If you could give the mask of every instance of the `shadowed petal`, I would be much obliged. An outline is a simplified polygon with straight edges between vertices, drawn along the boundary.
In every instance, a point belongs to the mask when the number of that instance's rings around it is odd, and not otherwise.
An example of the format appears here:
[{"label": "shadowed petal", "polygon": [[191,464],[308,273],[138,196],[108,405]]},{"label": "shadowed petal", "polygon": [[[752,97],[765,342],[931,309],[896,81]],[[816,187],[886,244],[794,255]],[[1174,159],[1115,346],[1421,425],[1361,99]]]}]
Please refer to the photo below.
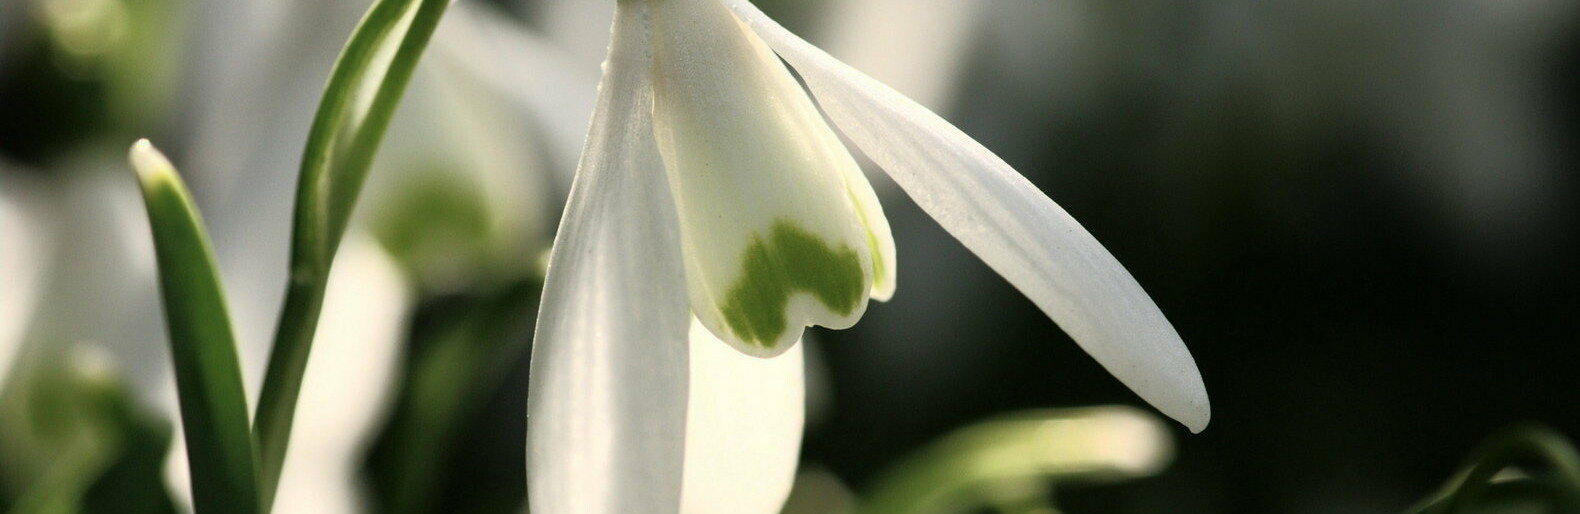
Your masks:
[{"label": "shadowed petal", "polygon": [[529,396],[528,469],[531,511],[542,514],[675,513],[679,510],[686,420],[689,318],[675,211],[651,132],[651,99],[646,85],[647,51],[641,3],[621,2],[593,122],[550,260],[532,358]]},{"label": "shadowed petal", "polygon": [[799,72],[832,121],[939,223],[1048,314],[1089,354],[1145,400],[1194,431],[1204,429],[1210,417],[1209,402],[1196,365],[1174,328],[1128,272],[1079,223],[997,156],[941,118],[888,87],[842,63],[783,28],[745,0],[723,0]]}]

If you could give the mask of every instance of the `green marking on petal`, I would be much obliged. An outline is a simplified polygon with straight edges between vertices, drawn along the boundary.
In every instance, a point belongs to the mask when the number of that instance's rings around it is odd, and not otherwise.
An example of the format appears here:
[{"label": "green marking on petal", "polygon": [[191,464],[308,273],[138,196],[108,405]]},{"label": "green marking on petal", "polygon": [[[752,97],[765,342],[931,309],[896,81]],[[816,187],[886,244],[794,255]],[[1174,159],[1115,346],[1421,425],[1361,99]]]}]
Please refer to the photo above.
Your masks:
[{"label": "green marking on petal", "polygon": [[860,255],[846,245],[834,250],[821,239],[786,220],[775,221],[768,241],[755,236],[743,255],[743,273],[730,289],[722,310],[726,323],[745,342],[765,347],[771,346],[786,329],[788,323],[786,309],[793,293],[809,293],[825,306],[839,315],[850,315],[867,293]]},{"label": "green marking on petal", "polygon": [[862,225],[867,245],[868,245],[874,283],[872,288],[877,289],[882,287],[887,279],[887,273],[886,264],[877,235],[867,215],[860,207],[860,203],[856,193],[852,190],[849,195],[853,205],[857,206],[856,213]]}]

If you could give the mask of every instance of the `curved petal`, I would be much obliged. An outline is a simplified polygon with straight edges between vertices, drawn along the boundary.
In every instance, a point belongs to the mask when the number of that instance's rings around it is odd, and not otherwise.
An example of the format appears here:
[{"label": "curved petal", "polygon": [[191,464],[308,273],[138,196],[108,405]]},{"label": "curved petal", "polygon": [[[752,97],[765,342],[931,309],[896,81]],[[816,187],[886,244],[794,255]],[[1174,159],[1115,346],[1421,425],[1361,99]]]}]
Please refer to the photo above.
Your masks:
[{"label": "curved petal", "polygon": [[735,513],[740,514],[772,514],[780,512],[794,482],[805,418],[805,391],[804,344],[796,344],[780,356],[769,359],[756,358],[734,350],[699,323],[693,322],[691,330],[691,370],[682,511],[689,514]]},{"label": "curved petal", "polygon": [[1104,367],[1152,405],[1197,432],[1205,428],[1210,416],[1209,400],[1194,360],[1171,324],[1126,270],[1075,220],[1001,159],[943,119],[886,86],[835,59],[784,29],[746,0],[724,0],[800,74],[833,122],[941,225],[1033,301]]},{"label": "curved petal", "polygon": [[[655,132],[679,215],[691,308],[701,322],[718,336],[746,353],[765,357],[780,354],[798,339],[804,326],[850,327],[863,313],[873,288],[873,270],[884,267],[873,259],[877,239],[866,221],[883,217],[855,161],[811,103],[811,99],[767,46],[714,0],[667,0],[650,4]],[[867,201],[869,209],[858,208],[857,197]]]},{"label": "curved petal", "polygon": [[540,514],[673,513],[679,510],[686,416],[688,314],[676,216],[651,132],[650,95],[646,82],[647,54],[641,3],[620,1],[605,76],[587,143],[550,259],[532,358],[529,395],[528,468],[531,510]]}]

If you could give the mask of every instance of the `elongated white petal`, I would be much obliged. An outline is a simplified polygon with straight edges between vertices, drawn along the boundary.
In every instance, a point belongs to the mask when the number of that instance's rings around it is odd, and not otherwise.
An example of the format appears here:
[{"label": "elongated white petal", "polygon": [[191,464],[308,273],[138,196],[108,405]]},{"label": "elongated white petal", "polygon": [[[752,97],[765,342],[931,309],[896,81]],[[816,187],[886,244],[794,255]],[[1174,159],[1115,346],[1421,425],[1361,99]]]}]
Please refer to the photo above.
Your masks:
[{"label": "elongated white petal", "polygon": [[647,52],[641,3],[621,1],[596,113],[550,260],[531,363],[528,433],[528,468],[531,511],[542,514],[674,513],[679,510],[686,417],[689,318],[674,209],[651,133],[649,89],[646,84]]},{"label": "elongated white petal", "polygon": [[886,223],[881,225],[884,236],[873,236],[865,219],[883,217],[852,156],[816,111],[809,97],[769,48],[715,0],[665,0],[651,3],[655,133],[679,213],[691,307],[701,322],[718,336],[748,354],[774,356],[795,343],[805,326],[849,327],[862,315],[872,288],[876,240],[887,237]]},{"label": "elongated white petal", "polygon": [[1210,416],[1208,399],[1196,365],[1174,328],[1131,276],[1079,223],[997,156],[935,114],[880,83],[843,64],[783,28],[745,0],[724,0],[771,46],[800,73],[830,118],[933,218],[1040,307],[1103,366],[1148,402],[1195,431],[1205,428]]},{"label": "elongated white petal", "polygon": [[740,353],[716,337],[702,325],[694,322],[691,331],[691,372],[682,510],[685,514],[772,514],[780,512],[793,484],[804,426],[805,396],[804,344],[797,344],[778,357],[763,360]]}]

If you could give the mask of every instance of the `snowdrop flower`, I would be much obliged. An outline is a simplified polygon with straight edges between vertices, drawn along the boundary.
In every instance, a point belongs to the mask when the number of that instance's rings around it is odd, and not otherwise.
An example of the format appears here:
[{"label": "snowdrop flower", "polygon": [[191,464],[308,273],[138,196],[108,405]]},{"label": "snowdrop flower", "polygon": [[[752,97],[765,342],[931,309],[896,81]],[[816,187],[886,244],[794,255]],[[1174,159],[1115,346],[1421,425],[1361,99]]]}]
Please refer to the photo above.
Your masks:
[{"label": "snowdrop flower", "polygon": [[[696,471],[697,446],[718,450],[722,439],[747,438],[732,431],[698,430],[687,422],[732,422],[688,413],[699,387],[720,387],[691,377],[719,372],[706,366],[745,365],[696,357],[726,343],[739,356],[774,357],[793,350],[805,326],[849,327],[861,317],[869,298],[884,300],[895,292],[895,254],[889,229],[871,186],[814,104],[928,213],[1053,318],[1092,356],[1151,404],[1198,432],[1207,424],[1210,407],[1196,366],[1176,332],[1133,278],[1088,232],[1001,159],[931,112],[786,31],[745,0],[619,0],[595,114],[550,261],[534,351],[529,406],[529,488],[534,512],[689,512],[694,490],[716,490],[715,480],[757,485],[768,497],[759,511],[774,512],[788,488],[801,419],[768,415],[799,395],[706,392],[709,413],[728,412],[734,421],[774,419],[754,426],[796,423],[789,452],[751,443],[731,465]],[[751,390],[759,374],[731,374],[736,389]],[[812,96],[789,73],[780,58],[798,70]]]}]

